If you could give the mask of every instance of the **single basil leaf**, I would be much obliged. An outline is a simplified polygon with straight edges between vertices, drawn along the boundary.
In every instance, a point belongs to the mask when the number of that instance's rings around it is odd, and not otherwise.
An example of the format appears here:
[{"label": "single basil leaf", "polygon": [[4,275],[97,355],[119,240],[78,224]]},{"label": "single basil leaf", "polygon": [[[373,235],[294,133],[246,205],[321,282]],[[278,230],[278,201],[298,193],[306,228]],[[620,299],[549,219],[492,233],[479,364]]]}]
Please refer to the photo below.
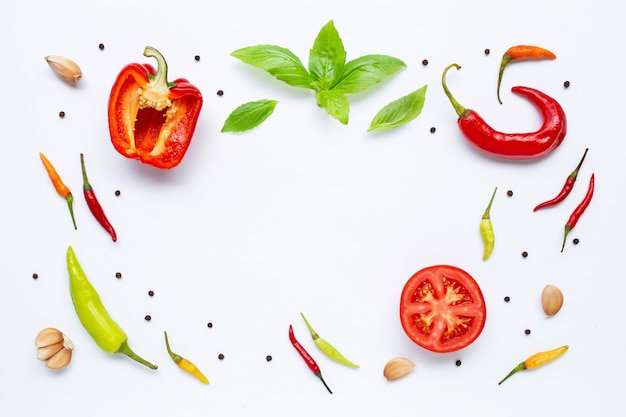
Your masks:
[{"label": "single basil leaf", "polygon": [[259,125],[267,119],[273,112],[278,101],[263,99],[246,103],[233,110],[226,120],[222,128],[221,132],[242,132],[253,128]]},{"label": "single basil leaf", "polygon": [[278,79],[292,86],[313,89],[310,75],[298,57],[289,50],[282,47],[271,45],[258,45],[239,49],[231,53],[231,56],[237,58],[246,63],[266,71]]},{"label": "single basil leaf", "polygon": [[309,71],[314,82],[319,90],[328,89],[342,74],[346,59],[346,52],[343,44],[338,32],[335,27],[331,19],[320,31],[310,52],[309,59]]},{"label": "single basil leaf", "polygon": [[385,106],[376,114],[372,120],[368,131],[377,130],[385,130],[401,126],[415,119],[421,112],[424,105],[427,85],[424,85],[423,87],[407,95],[389,103]]},{"label": "single basil leaf", "polygon": [[360,92],[382,81],[399,70],[405,68],[406,64],[402,61],[394,57],[383,55],[366,55],[350,61],[345,65],[341,78],[332,86],[332,90],[348,94]]},{"label": "single basil leaf", "polygon": [[348,123],[349,109],[349,103],[347,98],[344,94],[329,90],[320,90],[316,94],[318,105],[326,110],[329,115],[340,121],[344,125]]}]

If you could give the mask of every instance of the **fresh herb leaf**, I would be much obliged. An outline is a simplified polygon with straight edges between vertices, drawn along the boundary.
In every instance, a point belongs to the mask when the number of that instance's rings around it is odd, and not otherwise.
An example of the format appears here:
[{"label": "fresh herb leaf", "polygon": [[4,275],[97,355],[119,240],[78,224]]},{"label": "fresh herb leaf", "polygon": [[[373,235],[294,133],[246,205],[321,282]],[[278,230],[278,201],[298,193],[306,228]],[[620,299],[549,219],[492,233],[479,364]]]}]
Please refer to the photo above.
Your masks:
[{"label": "fresh herb leaf", "polygon": [[316,94],[318,105],[326,110],[329,115],[340,121],[344,125],[348,123],[349,113],[349,103],[345,94],[336,92],[332,90],[320,90]]},{"label": "fresh herb leaf", "polygon": [[332,90],[349,94],[360,92],[382,81],[399,70],[405,68],[406,64],[402,61],[394,57],[383,55],[366,55],[348,62],[345,66],[342,75],[332,87]]},{"label": "fresh herb leaf", "polygon": [[309,61],[309,71],[317,90],[322,90],[327,89],[341,76],[346,60],[346,53],[344,46],[332,20],[320,30],[320,31],[310,52]]},{"label": "fresh herb leaf", "polygon": [[221,132],[242,132],[253,128],[259,125],[267,119],[273,112],[278,101],[263,99],[246,103],[233,110],[226,120],[222,128]]},{"label": "fresh herb leaf", "polygon": [[278,79],[292,86],[313,89],[311,77],[299,58],[289,50],[280,46],[268,45],[259,45],[242,48],[231,53],[231,56],[237,58],[246,63],[266,71]]},{"label": "fresh herb leaf", "polygon": [[405,124],[415,119],[421,112],[424,105],[427,85],[425,85],[419,89],[386,105],[376,114],[372,120],[368,131],[377,130],[385,130],[397,127]]}]

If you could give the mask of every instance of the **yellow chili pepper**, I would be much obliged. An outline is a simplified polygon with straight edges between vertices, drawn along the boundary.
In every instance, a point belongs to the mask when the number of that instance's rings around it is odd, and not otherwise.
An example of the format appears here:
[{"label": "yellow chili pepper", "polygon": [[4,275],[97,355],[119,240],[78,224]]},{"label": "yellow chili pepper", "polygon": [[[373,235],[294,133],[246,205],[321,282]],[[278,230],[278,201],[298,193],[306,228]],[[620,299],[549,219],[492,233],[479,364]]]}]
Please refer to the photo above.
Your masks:
[{"label": "yellow chili pepper", "polygon": [[307,320],[303,314],[304,313],[300,313],[303,319],[311,334],[311,336],[319,350],[320,350],[327,356],[337,362],[352,368],[359,368],[359,365],[352,362],[346,358],[333,346],[329,342],[322,338],[316,333]]},{"label": "yellow chili pepper", "polygon": [[69,189],[63,182],[54,167],[44,155],[40,152],[39,154],[43,164],[52,182],[55,189],[59,195],[66,199],[72,219],[75,230],[77,228],[73,211],[73,196]]},{"label": "yellow chili pepper", "polygon": [[180,368],[189,373],[193,375],[203,383],[205,384],[209,384],[209,381],[205,375],[199,370],[195,364],[179,355],[172,352],[170,348],[167,334],[164,330],[165,341],[167,350],[169,354],[172,359]]},{"label": "yellow chili pepper", "polygon": [[570,346],[567,345],[551,350],[537,353],[531,356],[523,362],[519,364],[503,379],[497,384],[499,385],[501,384],[512,375],[520,371],[526,370],[530,370],[534,369],[554,360],[564,354]]},{"label": "yellow chili pepper", "polygon": [[496,186],[493,193],[489,203],[482,217],[480,225],[480,231],[484,244],[484,248],[483,261],[487,260],[491,254],[493,250],[495,243],[495,236],[492,223],[490,217],[490,209],[496,193],[497,188]]}]

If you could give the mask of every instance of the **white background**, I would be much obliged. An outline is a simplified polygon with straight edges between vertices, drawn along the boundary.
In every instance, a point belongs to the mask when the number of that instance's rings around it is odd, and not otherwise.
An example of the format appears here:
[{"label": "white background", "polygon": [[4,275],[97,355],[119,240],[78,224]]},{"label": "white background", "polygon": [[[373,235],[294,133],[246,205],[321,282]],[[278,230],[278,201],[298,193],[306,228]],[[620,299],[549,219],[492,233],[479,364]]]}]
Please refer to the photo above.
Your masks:
[{"label": "white background", "polygon": [[[5,416],[216,415],[238,416],[389,415],[603,415],[621,406],[626,368],[623,330],[625,281],[623,204],[625,143],[623,129],[625,3],[612,1],[396,1],[235,1],[224,2],[160,1],[25,1],[5,5],[0,26],[2,109],[0,116],[2,203],[0,250],[0,358],[0,413]],[[185,77],[201,89],[205,101],[194,138],[182,164],[167,173],[120,156],[110,144],[106,115],[107,98],[115,76],[127,62],[153,62],[141,55],[146,45],[155,46],[168,60],[170,79]],[[375,88],[351,97],[350,124],[343,126],[316,106],[312,91],[293,88],[229,55],[238,48],[265,43],[290,48],[305,63],[318,30],[332,18],[350,59],[375,52],[402,58],[408,67]],[[405,336],[398,320],[398,301],[403,284],[416,270],[438,263],[457,265],[472,274],[482,287],[489,313],[481,338],[463,351],[441,356],[421,349]],[[455,113],[439,84],[443,68],[454,61],[464,68],[448,73],[449,87],[463,105],[476,110],[499,131],[529,131],[540,126],[540,114],[526,101],[510,93],[511,85],[530,85],[558,99],[568,115],[568,134],[562,145],[548,157],[528,164],[496,160],[474,150],[458,132]],[[101,352],[77,320],[69,295],[65,253],[70,244],[111,314],[128,333],[131,348],[160,367],[154,372],[125,357]],[[372,117],[382,106],[426,84],[428,88],[423,114],[406,126],[383,133],[366,132]],[[34,335],[48,325],[66,332],[76,345],[70,366],[53,373],[35,358]],[[241,134],[219,133],[225,118],[239,104],[263,98],[279,100],[275,113],[257,129]],[[504,75],[501,107],[496,100],[496,80],[501,54],[515,44],[539,44],[557,53],[557,60],[510,64]],[[119,237],[115,244],[93,218],[83,199],[79,155],[84,152],[89,179]],[[567,355],[541,369],[516,375],[499,387],[496,383],[515,365],[533,353],[569,343]],[[354,371],[330,361],[315,348],[299,315],[302,310],[319,333],[362,367]],[[37,153],[46,154],[74,194],[78,230],[73,230],[65,201],[55,193]],[[532,207],[556,194],[587,146],[590,150],[571,196],[560,206],[533,214]],[[51,54],[66,55],[81,65],[84,76],[75,89],[55,78],[43,58]],[[494,187],[499,187],[491,212],[497,244],[490,260],[483,262],[478,223]],[[591,172],[596,174],[596,195],[560,253],[563,225],[586,191]],[[288,324],[317,361],[334,394],[330,396],[288,343]],[[173,350],[195,362],[212,381],[207,387],[177,368],[166,353],[162,331],[167,330]],[[558,285],[566,295],[563,310],[551,319],[544,318],[539,295],[546,284]],[[412,375],[389,384],[381,374],[386,361],[402,355],[418,364]]]}]

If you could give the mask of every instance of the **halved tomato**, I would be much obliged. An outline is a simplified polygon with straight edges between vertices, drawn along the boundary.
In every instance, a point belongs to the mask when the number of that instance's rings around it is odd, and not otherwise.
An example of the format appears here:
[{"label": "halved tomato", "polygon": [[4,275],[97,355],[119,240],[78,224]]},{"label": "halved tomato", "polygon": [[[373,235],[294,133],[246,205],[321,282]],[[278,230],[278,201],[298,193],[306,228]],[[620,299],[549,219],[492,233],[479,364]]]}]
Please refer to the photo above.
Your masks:
[{"label": "halved tomato", "polygon": [[477,282],[465,271],[457,267],[446,265],[435,265],[423,269],[417,272],[408,280],[403,289],[400,302],[400,316],[402,327],[411,340],[420,346],[434,352],[443,353],[456,351],[469,345],[480,335],[484,327],[486,318],[486,309],[483,294]]}]

